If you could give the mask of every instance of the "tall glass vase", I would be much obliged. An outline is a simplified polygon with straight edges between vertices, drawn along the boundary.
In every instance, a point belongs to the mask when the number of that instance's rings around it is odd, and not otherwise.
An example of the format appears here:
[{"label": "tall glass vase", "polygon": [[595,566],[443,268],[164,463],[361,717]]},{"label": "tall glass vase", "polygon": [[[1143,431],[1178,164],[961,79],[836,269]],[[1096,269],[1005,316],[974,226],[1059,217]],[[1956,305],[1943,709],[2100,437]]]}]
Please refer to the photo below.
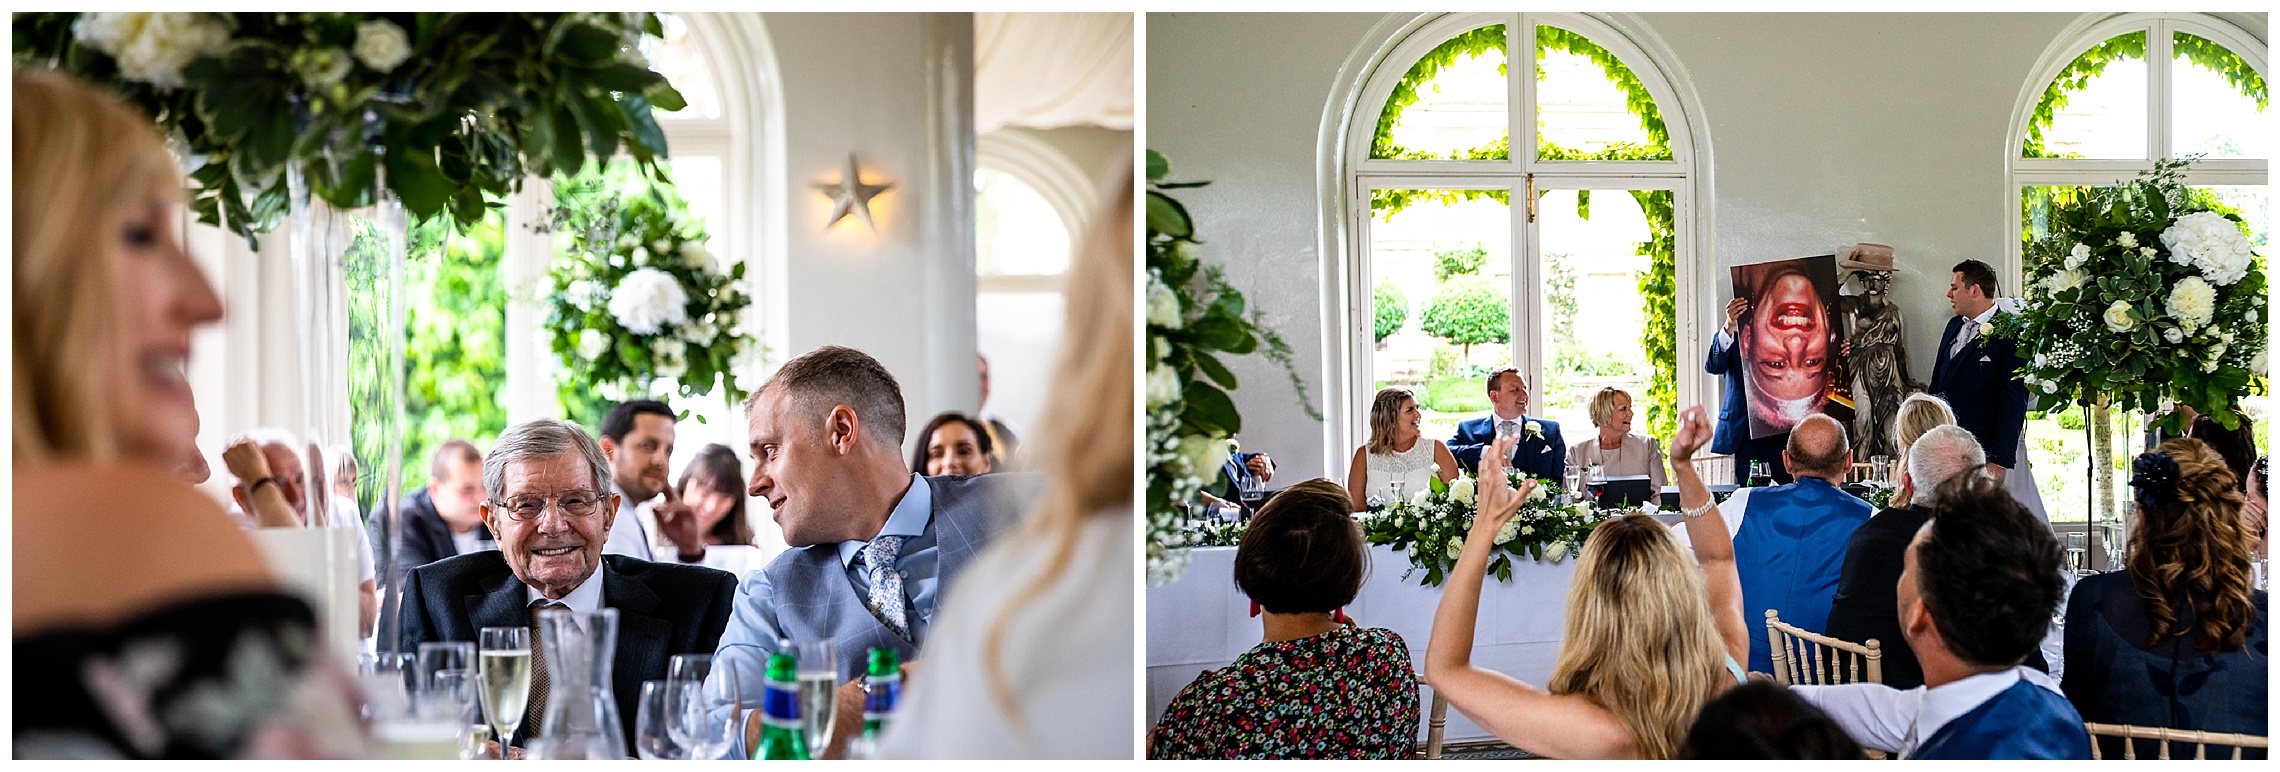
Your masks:
[{"label": "tall glass vase", "polygon": [[612,677],[619,618],[617,609],[603,608],[593,612],[574,612],[563,608],[538,612],[539,641],[535,644],[543,647],[549,690],[538,738],[530,743],[530,755],[542,759],[622,759],[628,756],[621,711],[615,698]]}]

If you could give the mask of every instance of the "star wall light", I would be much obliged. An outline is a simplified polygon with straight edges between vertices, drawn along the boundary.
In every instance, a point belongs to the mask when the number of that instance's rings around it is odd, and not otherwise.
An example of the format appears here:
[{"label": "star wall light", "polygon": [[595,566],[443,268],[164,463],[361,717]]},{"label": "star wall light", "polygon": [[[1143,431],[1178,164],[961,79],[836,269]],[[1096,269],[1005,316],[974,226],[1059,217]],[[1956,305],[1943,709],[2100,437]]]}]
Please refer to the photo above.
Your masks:
[{"label": "star wall light", "polygon": [[870,209],[870,200],[892,187],[891,183],[869,184],[861,182],[855,155],[850,153],[843,175],[837,182],[814,183],[813,187],[833,199],[834,207],[825,227],[827,231],[842,220],[852,215],[858,218],[875,233],[877,228]]}]

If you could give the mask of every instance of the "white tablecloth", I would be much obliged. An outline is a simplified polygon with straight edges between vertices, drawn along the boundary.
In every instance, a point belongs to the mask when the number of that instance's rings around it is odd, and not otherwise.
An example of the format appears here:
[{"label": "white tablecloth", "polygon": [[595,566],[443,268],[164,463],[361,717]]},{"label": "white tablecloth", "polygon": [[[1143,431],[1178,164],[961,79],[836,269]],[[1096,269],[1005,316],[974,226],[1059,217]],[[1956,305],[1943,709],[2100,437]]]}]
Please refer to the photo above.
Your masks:
[{"label": "white tablecloth", "polygon": [[[1225,666],[1262,641],[1261,621],[1248,617],[1249,601],[1233,583],[1234,547],[1193,549],[1191,564],[1176,583],[1147,589],[1147,656],[1149,721],[1152,726],[1179,691],[1203,671]],[[1556,659],[1563,628],[1563,607],[1574,568],[1573,556],[1557,564],[1516,560],[1509,583],[1490,578],[1484,589],[1473,657],[1475,663],[1540,687],[1545,685]],[[1421,668],[1433,618],[1441,596],[1440,588],[1420,586],[1417,575],[1401,578],[1410,565],[1407,557],[1382,546],[1370,548],[1371,576],[1347,611],[1361,626],[1390,628],[1406,642],[1414,666]],[[1451,743],[1493,739],[1454,709],[1450,710],[1444,740]],[[1432,689],[1421,683],[1419,736],[1422,740]]]}]

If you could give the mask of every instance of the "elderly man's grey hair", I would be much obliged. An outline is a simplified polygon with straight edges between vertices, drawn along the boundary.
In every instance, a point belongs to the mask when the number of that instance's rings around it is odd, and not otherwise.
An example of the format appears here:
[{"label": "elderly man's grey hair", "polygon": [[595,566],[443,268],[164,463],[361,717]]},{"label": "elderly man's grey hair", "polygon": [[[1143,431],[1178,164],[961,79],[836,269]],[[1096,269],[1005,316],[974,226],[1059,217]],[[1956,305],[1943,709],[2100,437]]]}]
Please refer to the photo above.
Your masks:
[{"label": "elderly man's grey hair", "polygon": [[1969,431],[1952,423],[1934,427],[1918,437],[1908,450],[1907,467],[1912,489],[1916,491],[1915,500],[1929,502],[1934,490],[1951,479],[1984,466],[1987,461],[1983,448]]},{"label": "elderly man's grey hair", "polygon": [[542,418],[515,425],[500,434],[491,452],[484,460],[484,484],[488,497],[494,501],[504,500],[504,471],[507,464],[518,461],[546,459],[574,452],[582,455],[589,470],[590,482],[604,498],[611,492],[608,461],[595,439],[580,425],[551,418]]}]

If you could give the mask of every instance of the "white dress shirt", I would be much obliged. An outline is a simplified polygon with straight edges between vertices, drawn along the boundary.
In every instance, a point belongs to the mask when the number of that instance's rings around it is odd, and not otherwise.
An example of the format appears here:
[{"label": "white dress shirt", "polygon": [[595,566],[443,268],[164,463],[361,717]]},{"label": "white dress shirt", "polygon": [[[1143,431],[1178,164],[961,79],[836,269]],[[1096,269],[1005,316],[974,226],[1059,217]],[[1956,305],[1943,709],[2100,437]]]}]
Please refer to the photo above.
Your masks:
[{"label": "white dress shirt", "polygon": [[1855,740],[1865,746],[1910,757],[1920,745],[1950,723],[2023,679],[2056,693],[2062,693],[2058,684],[2040,670],[2019,665],[2010,669],[1970,676],[1935,688],[1920,686],[1905,691],[1879,684],[1864,683],[1827,686],[1791,685],[1791,690],[1826,713]]},{"label": "white dress shirt", "polygon": [[620,503],[616,517],[609,530],[602,553],[621,555],[647,561],[653,559],[649,544],[637,510],[640,503],[613,484],[612,492],[620,495]]},{"label": "white dress shirt", "polygon": [[2000,305],[1992,304],[1978,315],[1969,319],[1965,325],[1959,331],[1948,352],[1950,358],[1958,356],[1963,348],[1972,340],[1977,339],[1979,326],[1988,323],[2000,309]]},{"label": "white dress shirt", "polygon": [[[606,561],[597,563],[596,570],[583,582],[562,598],[556,601],[568,607],[571,611],[579,613],[591,613],[603,608],[603,576],[606,570]],[[526,584],[526,605],[546,598],[539,590]]]}]

